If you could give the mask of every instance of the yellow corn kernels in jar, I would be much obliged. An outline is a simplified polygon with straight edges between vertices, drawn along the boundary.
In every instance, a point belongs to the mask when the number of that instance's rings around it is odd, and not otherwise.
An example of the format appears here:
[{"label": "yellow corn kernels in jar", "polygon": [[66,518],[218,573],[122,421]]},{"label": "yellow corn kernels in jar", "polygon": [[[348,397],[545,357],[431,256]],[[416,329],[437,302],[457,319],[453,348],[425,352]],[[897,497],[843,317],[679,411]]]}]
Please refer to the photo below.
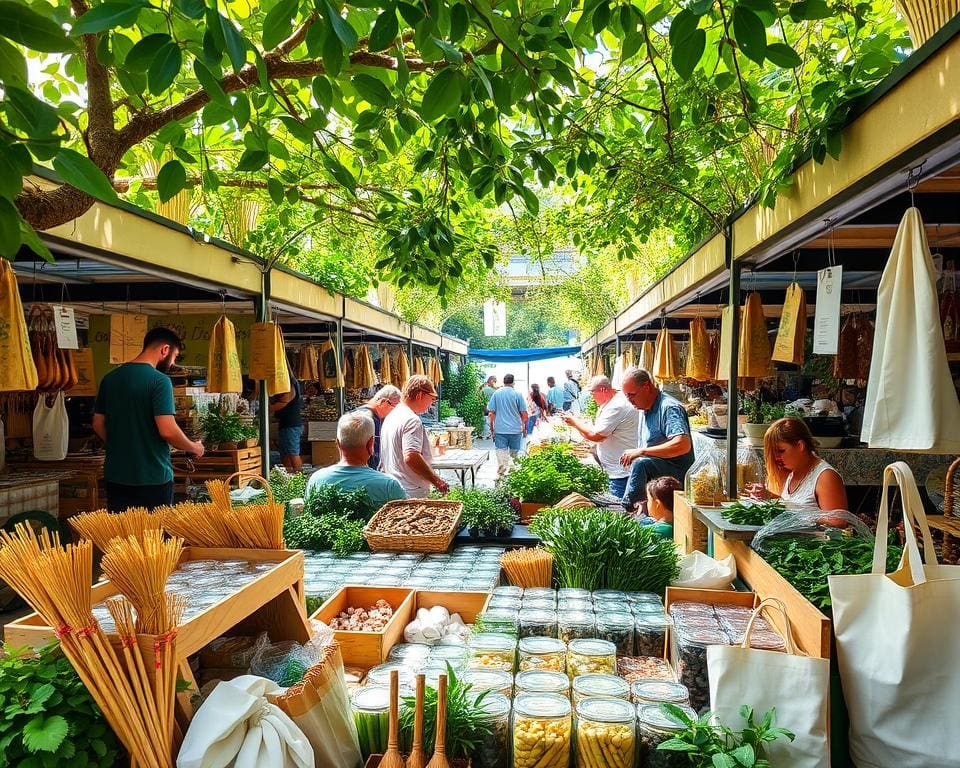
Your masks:
[{"label": "yellow corn kernels in jar", "polygon": [[567,672],[572,680],[579,675],[592,674],[616,674],[616,646],[608,641],[592,639],[581,639],[571,641],[568,647]]},{"label": "yellow corn kernels in jar", "polygon": [[587,698],[576,705],[576,763],[579,768],[634,768],[636,743],[635,708],[630,702],[614,698]]},{"label": "yellow corn kernels in jar", "polygon": [[567,648],[563,642],[555,638],[541,637],[531,637],[521,639],[519,645],[519,670],[523,671],[535,669],[562,672],[567,672],[566,664]]},{"label": "yellow corn kernels in jar", "polygon": [[479,633],[472,636],[469,641],[470,655],[468,662],[468,669],[492,669],[513,672],[515,665],[517,641],[515,637],[506,634],[488,633]]},{"label": "yellow corn kernels in jar", "polygon": [[571,706],[568,698],[553,694],[532,693],[519,695],[514,702],[513,745],[513,768],[569,768],[572,725],[571,720]]}]

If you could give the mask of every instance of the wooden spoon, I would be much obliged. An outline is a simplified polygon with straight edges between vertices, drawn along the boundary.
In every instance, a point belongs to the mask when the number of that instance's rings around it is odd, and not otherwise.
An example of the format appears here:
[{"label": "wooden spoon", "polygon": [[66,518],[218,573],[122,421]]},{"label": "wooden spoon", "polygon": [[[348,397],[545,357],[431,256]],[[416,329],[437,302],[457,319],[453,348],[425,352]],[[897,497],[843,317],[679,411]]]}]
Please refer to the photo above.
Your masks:
[{"label": "wooden spoon", "polygon": [[422,741],[423,737],[424,693],[425,679],[424,675],[420,674],[416,676],[416,700],[412,749],[406,763],[406,768],[424,768],[426,764],[426,757],[423,748]]},{"label": "wooden spoon", "polygon": [[381,768],[405,768],[405,764],[399,749],[398,734],[398,712],[399,684],[398,673],[395,669],[390,676],[389,728],[388,737],[388,747],[380,764]]},{"label": "wooden spoon", "polygon": [[435,751],[426,768],[450,768],[450,764],[445,754],[446,718],[446,703],[447,681],[446,675],[439,675],[438,696],[436,719],[436,728]]}]

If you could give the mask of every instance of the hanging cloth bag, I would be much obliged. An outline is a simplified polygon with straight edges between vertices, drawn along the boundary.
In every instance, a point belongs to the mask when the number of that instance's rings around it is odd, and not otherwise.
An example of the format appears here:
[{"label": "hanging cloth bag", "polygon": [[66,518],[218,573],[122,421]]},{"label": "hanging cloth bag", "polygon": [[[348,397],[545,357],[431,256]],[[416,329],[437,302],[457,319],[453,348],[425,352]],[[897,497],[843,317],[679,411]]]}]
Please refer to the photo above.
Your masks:
[{"label": "hanging cloth bag", "polygon": [[393,376],[393,372],[390,359],[389,351],[385,348],[381,350],[380,367],[380,381],[381,385],[390,385],[394,384]]},{"label": "hanging cloth bag", "polygon": [[660,381],[671,381],[679,377],[680,372],[677,357],[676,347],[667,328],[663,327],[658,334],[657,339],[652,374]]},{"label": "hanging cloth bag", "polygon": [[686,369],[686,377],[700,382],[706,382],[713,378],[713,372],[710,366],[710,341],[704,319],[697,317],[690,324],[690,337]]},{"label": "hanging cloth bag", "polygon": [[[65,459],[68,451],[69,433],[69,422],[65,406],[64,394],[60,392],[52,396],[42,395],[38,398],[33,417],[33,443],[34,457],[41,461],[61,461]],[[48,399],[52,400],[52,404],[48,405]]]},{"label": "hanging cloth bag", "polygon": [[[940,323],[934,269],[922,220],[917,208],[909,208],[904,215],[878,289],[875,334],[864,412],[861,440],[873,447],[955,454],[960,452],[960,405],[950,372]],[[909,375],[909,386],[905,382],[905,375]]]},{"label": "hanging cloth bag", "polygon": [[771,346],[760,294],[752,291],[747,298],[744,305],[741,325],[738,376],[748,378],[763,378],[770,375],[771,355]]},{"label": "hanging cloth bag", "polygon": [[[829,768],[830,762],[827,734],[829,686],[829,659],[801,656],[793,640],[791,625],[784,604],[776,598],[769,598],[760,603],[749,621],[743,642],[739,646],[713,645],[707,647],[707,659],[711,710],[718,724],[736,728],[742,721],[739,712],[742,705],[751,706],[757,717],[776,707],[776,725],[795,734],[796,738],[791,742],[781,741],[765,745],[771,765],[788,765],[792,768]],[[762,612],[777,609],[782,617],[787,652],[751,648],[750,643],[756,619]]]},{"label": "hanging cloth bag", "polygon": [[0,391],[34,391],[38,385],[38,373],[31,349],[25,317],[14,272],[7,259],[0,258]]},{"label": "hanging cloth bag", "polygon": [[397,357],[397,386],[402,388],[406,383],[410,377],[410,372],[409,363],[406,354],[401,348],[398,352]]},{"label": "hanging cloth bag", "polygon": [[[960,758],[956,730],[943,722],[945,713],[955,713],[960,707],[960,644],[950,626],[960,614],[960,566],[939,565],[923,506],[912,471],[906,463],[896,461],[885,469],[871,573],[862,575],[834,575],[828,577],[841,680],[850,722],[850,750],[854,763],[861,768],[960,768]],[[896,572],[886,574],[889,488],[895,483],[899,487],[904,517],[905,550]],[[921,558],[915,528],[922,533],[925,555]]]},{"label": "hanging cloth bag", "polygon": [[653,342],[648,339],[643,341],[641,346],[638,365],[640,368],[648,372],[652,372],[654,365],[655,350]]},{"label": "hanging cloth bag", "polygon": [[251,346],[250,375],[253,379],[266,381],[267,393],[272,396],[290,391],[291,386],[282,337],[279,327],[273,322],[253,323],[250,330]]},{"label": "hanging cloth bag", "polygon": [[207,391],[215,393],[242,393],[242,377],[239,354],[237,348],[235,327],[226,315],[222,315],[215,324],[212,333],[208,353],[207,380]]},{"label": "hanging cloth bag", "polygon": [[782,310],[780,322],[771,360],[781,362],[802,365],[804,361],[807,326],[807,313],[805,293],[798,283],[794,282],[788,287]]}]

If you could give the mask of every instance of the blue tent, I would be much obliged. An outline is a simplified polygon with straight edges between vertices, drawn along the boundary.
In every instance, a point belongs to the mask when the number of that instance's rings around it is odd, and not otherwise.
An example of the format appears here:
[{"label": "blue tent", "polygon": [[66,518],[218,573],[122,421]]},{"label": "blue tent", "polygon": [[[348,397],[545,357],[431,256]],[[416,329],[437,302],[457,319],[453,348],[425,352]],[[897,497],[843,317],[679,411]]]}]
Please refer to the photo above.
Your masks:
[{"label": "blue tent", "polygon": [[469,349],[469,358],[491,362],[510,363],[523,363],[579,355],[581,350],[579,346],[538,348],[524,349]]}]

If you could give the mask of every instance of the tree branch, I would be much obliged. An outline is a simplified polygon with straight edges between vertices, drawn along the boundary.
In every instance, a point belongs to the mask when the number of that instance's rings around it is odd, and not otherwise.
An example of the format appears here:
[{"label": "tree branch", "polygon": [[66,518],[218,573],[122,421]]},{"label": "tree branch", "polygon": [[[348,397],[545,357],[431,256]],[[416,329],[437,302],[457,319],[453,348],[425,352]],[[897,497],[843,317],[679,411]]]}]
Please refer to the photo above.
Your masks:
[{"label": "tree branch", "polygon": [[[114,123],[114,105],[110,92],[109,74],[105,66],[98,60],[96,50],[99,37],[95,34],[88,34],[81,37],[81,48],[87,79],[86,85],[88,97],[87,101],[88,125],[83,134],[89,157],[97,164],[100,155],[115,141],[117,134]],[[71,7],[74,17],[78,19],[90,9],[86,0],[71,0]]]}]

